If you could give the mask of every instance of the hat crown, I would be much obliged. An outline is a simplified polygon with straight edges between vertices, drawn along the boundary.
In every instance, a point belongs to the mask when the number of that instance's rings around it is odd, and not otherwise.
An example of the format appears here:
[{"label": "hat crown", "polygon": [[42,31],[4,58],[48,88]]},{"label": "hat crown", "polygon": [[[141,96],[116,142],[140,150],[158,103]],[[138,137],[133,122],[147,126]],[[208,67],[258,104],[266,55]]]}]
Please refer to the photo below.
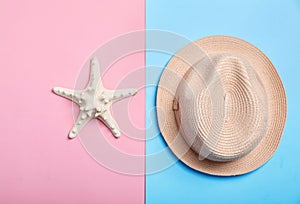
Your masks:
[{"label": "hat crown", "polygon": [[255,72],[247,61],[240,57],[226,53],[206,57],[190,68],[184,76],[177,89],[175,97],[179,107],[175,114],[176,119],[181,133],[188,144],[195,152],[199,154],[199,158],[204,158],[215,161],[228,161],[235,160],[242,157],[252,151],[262,139],[265,134],[267,127],[267,105],[266,94],[262,85]]}]

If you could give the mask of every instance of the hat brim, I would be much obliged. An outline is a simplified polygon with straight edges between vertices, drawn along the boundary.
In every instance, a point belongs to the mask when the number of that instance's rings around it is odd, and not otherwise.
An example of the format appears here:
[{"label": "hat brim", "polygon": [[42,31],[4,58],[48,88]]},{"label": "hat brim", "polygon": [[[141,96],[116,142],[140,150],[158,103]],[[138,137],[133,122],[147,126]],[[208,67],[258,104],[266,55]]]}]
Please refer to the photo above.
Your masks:
[{"label": "hat brim", "polygon": [[[173,109],[174,94],[167,90],[162,85],[167,81],[172,81],[172,79],[166,71],[170,71],[181,77],[192,67],[182,61],[183,59],[174,56],[169,62],[164,71],[159,82],[156,101],[157,111],[158,124],[162,135],[172,152],[184,163],[188,166],[198,171],[212,175],[225,176],[231,176],[244,174],[253,171],[261,166],[271,158],[278,146],[284,129],[287,112],[287,104],[285,90],[280,78],[274,66],[265,54],[253,45],[243,40],[237,38],[226,36],[209,36],[193,42],[198,46],[208,55],[224,53],[229,53],[238,55],[246,59],[254,69],[263,86],[267,95],[268,111],[268,125],[266,134],[258,145],[247,155],[237,160],[226,162],[218,162],[205,159],[200,161],[198,155],[191,149],[180,134],[176,121]],[[176,90],[180,81],[173,79],[172,86],[172,90]],[[188,45],[178,52],[188,52]],[[191,51],[189,55],[194,55]]]}]

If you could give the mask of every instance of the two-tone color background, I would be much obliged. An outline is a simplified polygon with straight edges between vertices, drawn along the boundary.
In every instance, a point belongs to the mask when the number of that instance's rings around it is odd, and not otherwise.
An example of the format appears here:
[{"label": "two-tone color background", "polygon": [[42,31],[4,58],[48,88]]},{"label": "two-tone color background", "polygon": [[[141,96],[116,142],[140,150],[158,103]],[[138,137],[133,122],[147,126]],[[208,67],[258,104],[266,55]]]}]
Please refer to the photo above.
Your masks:
[{"label": "two-tone color background", "polygon": [[[149,0],[108,1],[100,0],[0,0],[0,145],[0,204],[59,204],[78,204],[127,203],[131,204],[184,203],[300,203],[300,29],[300,0],[274,1],[259,0],[247,1],[229,0],[225,1],[217,0],[205,1],[187,0],[183,1]],[[84,63],[99,46],[122,34],[145,29],[152,29],[170,31],[191,40],[211,35],[230,35],[241,38],[257,46],[271,59],[283,81],[286,90],[288,103],[288,114],[286,126],[279,148],[269,162],[261,168],[247,175],[228,178],[213,177],[196,172],[179,162],[157,173],[140,175],[128,175],[115,172],[99,164],[87,153],[79,139],[68,140],[67,135],[74,122],[71,102],[58,97],[51,93],[51,88],[55,86],[73,87]],[[160,53],[144,51],[121,59],[111,67],[109,71],[102,75],[105,87],[113,89],[124,76],[141,67],[146,67],[142,80],[158,81],[159,75],[153,77],[151,68],[165,66],[171,56]],[[128,107],[130,118],[137,127],[144,129],[143,138],[150,134],[147,127],[156,123],[150,113],[155,106],[156,86],[150,86],[140,90],[138,94],[131,99]],[[133,139],[124,135],[118,140],[108,136],[109,142],[128,154],[149,155],[166,147],[161,135],[144,141]],[[146,155],[141,162],[147,169],[151,167]]]}]

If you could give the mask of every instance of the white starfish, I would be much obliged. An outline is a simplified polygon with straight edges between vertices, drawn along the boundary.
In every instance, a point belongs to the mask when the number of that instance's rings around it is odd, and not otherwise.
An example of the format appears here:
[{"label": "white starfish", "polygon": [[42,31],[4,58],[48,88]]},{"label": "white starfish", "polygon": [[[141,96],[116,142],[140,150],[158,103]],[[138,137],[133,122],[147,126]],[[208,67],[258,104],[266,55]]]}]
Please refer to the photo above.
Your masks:
[{"label": "white starfish", "polygon": [[77,119],[75,124],[71,130],[69,134],[69,138],[75,138],[79,132],[91,119],[96,118],[102,121],[111,131],[116,138],[120,137],[121,133],[119,128],[116,122],[112,116],[110,112],[110,107],[112,103],[122,99],[136,94],[138,90],[134,89],[130,89],[110,90],[104,88],[101,79],[100,74],[100,70],[98,61],[95,56],[91,61],[90,76],[88,84],[84,90],[74,90],[58,87],[53,88],[53,92],[74,102],[80,106],[80,112]]}]

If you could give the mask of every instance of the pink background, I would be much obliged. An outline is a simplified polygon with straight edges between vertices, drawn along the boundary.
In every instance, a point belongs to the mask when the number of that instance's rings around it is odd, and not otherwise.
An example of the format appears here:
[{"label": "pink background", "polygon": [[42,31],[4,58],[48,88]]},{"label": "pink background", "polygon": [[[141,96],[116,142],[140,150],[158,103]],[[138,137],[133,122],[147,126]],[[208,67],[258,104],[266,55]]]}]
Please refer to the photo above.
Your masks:
[{"label": "pink background", "polygon": [[[2,116],[0,127],[1,132],[0,143],[0,203],[119,203],[144,203],[144,176],[127,176],[113,172],[99,165],[83,148],[79,139],[68,140],[67,135],[73,124],[72,103],[51,93],[51,88],[55,86],[73,87],[76,79],[84,62],[97,47],[112,38],[124,33],[144,28],[144,1],[136,0],[125,1],[83,0],[62,1],[56,0],[47,1],[33,0],[22,1],[10,0],[0,0],[0,66],[1,70],[0,81]],[[133,121],[140,127],[145,125],[144,108],[144,92],[140,91],[131,102],[131,107],[138,107],[139,111],[134,113]],[[118,63],[113,70],[118,73],[117,65],[122,67],[122,74],[126,74],[133,68],[144,66],[144,54],[137,54],[126,61]],[[119,148],[129,146],[131,150],[124,150],[139,154],[143,154],[145,150],[143,142],[134,142],[126,137],[121,137]],[[122,75],[116,75],[109,72],[104,78],[104,85],[111,89]]]}]

